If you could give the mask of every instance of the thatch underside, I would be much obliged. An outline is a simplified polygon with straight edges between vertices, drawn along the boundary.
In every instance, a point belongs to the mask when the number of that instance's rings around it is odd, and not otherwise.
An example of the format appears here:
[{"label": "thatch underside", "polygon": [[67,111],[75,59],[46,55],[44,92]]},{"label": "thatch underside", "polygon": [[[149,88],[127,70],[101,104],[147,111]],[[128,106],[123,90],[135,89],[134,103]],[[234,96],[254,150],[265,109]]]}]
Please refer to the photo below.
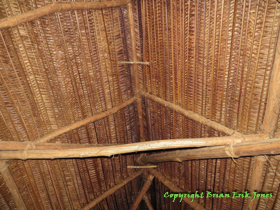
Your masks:
[{"label": "thatch underside", "polygon": [[[279,107],[270,103],[271,89],[276,93],[273,97],[277,101],[279,95],[276,70],[280,60],[280,53],[276,50],[280,24],[280,4],[275,0],[218,0],[214,1],[166,0],[137,0],[127,5],[127,1],[111,1],[101,4],[97,1],[85,5],[93,5],[90,9],[76,8],[61,10],[49,5],[54,1],[44,0],[0,0],[0,7],[0,82],[0,141],[11,142],[43,142],[89,145],[121,145],[137,143],[145,144],[150,141],[172,139],[192,139],[195,146],[195,139],[209,138],[225,140],[220,145],[230,145],[226,155],[232,158],[189,160],[187,156],[184,162],[159,162],[156,169],[143,170],[126,167],[140,164],[143,159],[148,164],[152,162],[149,158],[167,156],[166,151],[116,155],[110,158],[98,157],[45,160],[16,160],[0,161],[10,166],[0,168],[0,209],[88,209],[94,203],[94,209],[157,209],[202,209],[244,209],[250,201],[242,198],[230,199],[205,198],[182,202],[164,198],[165,191],[191,192],[200,191],[227,192],[257,189],[262,192],[273,192],[272,198],[261,198],[250,204],[256,209],[280,209],[280,177],[279,156],[234,158],[234,143],[244,144],[247,135],[252,134],[251,140],[274,141],[265,139],[271,138],[280,131]],[[6,24],[10,17],[36,10],[42,11],[45,5],[51,12],[18,22],[13,18],[11,28]],[[25,159],[33,144],[18,144],[21,159]],[[266,153],[249,153],[245,155],[271,154],[272,149],[268,148]],[[179,153],[186,155],[182,150],[170,151],[171,157]],[[273,151],[279,151],[278,141]],[[5,159],[4,152],[0,152],[0,158]],[[58,5],[67,1],[57,1]]]}]

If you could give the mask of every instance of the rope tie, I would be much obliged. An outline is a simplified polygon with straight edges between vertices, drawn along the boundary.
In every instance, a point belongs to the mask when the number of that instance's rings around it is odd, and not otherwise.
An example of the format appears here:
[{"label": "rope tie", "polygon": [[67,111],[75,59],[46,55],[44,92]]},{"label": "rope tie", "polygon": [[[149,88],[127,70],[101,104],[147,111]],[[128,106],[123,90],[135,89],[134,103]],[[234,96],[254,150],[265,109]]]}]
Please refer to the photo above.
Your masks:
[{"label": "rope tie", "polygon": [[232,157],[233,162],[236,163],[235,159],[233,158],[238,158],[240,157],[236,155],[233,150],[233,139],[231,139],[231,144],[226,146],[225,147],[225,152],[231,159]]}]

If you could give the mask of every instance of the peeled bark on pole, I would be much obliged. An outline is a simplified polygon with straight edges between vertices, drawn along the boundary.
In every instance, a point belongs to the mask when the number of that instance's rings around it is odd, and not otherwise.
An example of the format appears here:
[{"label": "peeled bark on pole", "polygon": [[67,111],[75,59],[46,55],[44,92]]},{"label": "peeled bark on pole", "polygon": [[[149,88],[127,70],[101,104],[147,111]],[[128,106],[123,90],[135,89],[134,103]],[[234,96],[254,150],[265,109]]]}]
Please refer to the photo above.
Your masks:
[{"label": "peeled bark on pole", "polygon": [[214,129],[222,132],[229,135],[233,135],[234,133],[240,135],[242,135],[240,133],[225,126],[213,121],[208,119],[189,110],[186,110],[177,105],[173,104],[174,103],[169,102],[150,94],[143,91],[141,91],[140,94],[145,97],[150,99],[168,108],[186,116],[187,117],[204,125],[206,125]]},{"label": "peeled bark on pole", "polygon": [[[173,192],[183,192],[183,190],[175,185],[168,179],[165,177],[159,172],[154,169],[148,169],[151,174],[153,175],[161,182]],[[184,197],[183,200],[194,209],[197,210],[205,210],[205,208],[196,202],[194,200],[192,203],[190,198]]]},{"label": "peeled bark on pole", "polygon": [[[262,185],[262,181],[263,177],[262,176],[262,172],[264,168],[266,160],[267,159],[263,156],[257,156],[259,157],[255,157],[255,161],[253,166],[252,177],[250,188],[250,192],[251,198],[251,200],[254,196],[253,192],[255,191],[260,192]],[[249,210],[253,210],[256,209],[256,205],[258,200],[260,199],[256,198],[252,201],[248,201],[247,208],[245,209]]]},{"label": "peeled bark on pole", "polygon": [[19,191],[9,170],[6,161],[4,161],[0,160],[0,170],[1,176],[2,176],[4,180],[6,185],[11,193],[12,196],[18,209],[22,210],[26,210],[27,209]]},{"label": "peeled bark on pole", "polygon": [[215,158],[228,158],[236,156],[237,157],[249,156],[264,155],[271,155],[280,154],[280,139],[267,139],[269,140],[264,140],[252,142],[239,143],[232,146],[232,153],[235,154],[231,156],[226,152],[227,150],[225,146],[210,147],[198,149],[179,150],[171,152],[162,152],[162,153],[145,156],[139,159],[139,162],[146,164],[150,163],[169,162],[169,161],[182,162],[188,160],[210,159]]},{"label": "peeled bark on pole", "polygon": [[[49,143],[17,142],[13,142],[12,145],[16,147],[22,149],[19,151],[0,151],[0,159],[46,159],[69,158],[79,158],[108,156],[138,152],[155,150],[168,149],[184,148],[189,147],[199,147],[219,145],[229,145],[233,142],[234,143],[241,142],[244,140],[240,137],[216,137],[212,138],[184,139],[161,140],[150,141],[126,144],[119,144],[107,146],[103,145],[96,145],[96,146],[88,144],[79,145],[77,144],[63,144]],[[9,143],[1,142],[0,146],[4,146],[0,149],[12,149]],[[252,135],[244,138],[251,141],[260,137],[263,137],[263,135],[255,135],[256,138],[252,138]],[[52,149],[44,150],[43,148],[55,148],[57,144],[57,149]],[[36,147],[43,149],[36,149]],[[58,149],[63,148],[65,149]]]},{"label": "peeled bark on pole", "polygon": [[[0,152],[0,159],[46,159],[69,158],[78,158],[93,157],[110,156],[120,154],[124,154],[145,151],[159,150],[166,149],[174,149],[192,147],[200,147],[220,145],[229,145],[232,143],[234,144],[242,142],[246,142],[259,141],[255,143],[257,144],[260,140],[266,139],[268,137],[263,134],[258,134],[254,135],[247,135],[242,137],[238,136],[205,138],[187,139],[159,140],[125,144],[106,145],[80,144],[70,144],[48,143],[24,142],[0,142]],[[278,132],[276,136],[280,136]]]},{"label": "peeled bark on pole", "polygon": [[149,188],[152,183],[152,182],[154,178],[154,176],[150,174],[148,177],[148,178],[142,188],[140,192],[135,201],[131,207],[130,210],[136,210],[140,203],[143,197]]},{"label": "peeled bark on pole", "polygon": [[11,27],[30,21],[34,20],[43,16],[58,12],[73,10],[94,9],[99,9],[112,7],[116,7],[126,5],[128,1],[126,0],[119,0],[117,1],[86,2],[82,2],[62,3],[53,3],[34,10],[25,13],[10,17],[5,18],[0,20],[0,29],[4,28]]},{"label": "peeled bark on pole", "polygon": [[131,181],[142,174],[145,170],[146,169],[142,169],[140,170],[134,174],[130,176],[126,179],[124,180],[119,184],[110,189],[97,198],[95,199],[84,207],[83,206],[82,210],[88,210],[95,206],[96,205],[104,199],[106,198],[125,185],[129,182]]},{"label": "peeled bark on pole", "polygon": [[[134,72],[135,90],[136,93],[139,93],[140,89],[140,84],[138,70],[138,68],[137,61],[138,63],[136,46],[135,33],[135,29],[133,17],[133,11],[131,2],[127,3],[128,18],[130,29],[131,40],[132,56],[132,61],[134,62],[133,66]],[[141,97],[139,96],[137,103],[137,108],[139,121],[140,131],[140,141],[145,141],[144,136],[144,128],[142,116],[142,108]]]}]

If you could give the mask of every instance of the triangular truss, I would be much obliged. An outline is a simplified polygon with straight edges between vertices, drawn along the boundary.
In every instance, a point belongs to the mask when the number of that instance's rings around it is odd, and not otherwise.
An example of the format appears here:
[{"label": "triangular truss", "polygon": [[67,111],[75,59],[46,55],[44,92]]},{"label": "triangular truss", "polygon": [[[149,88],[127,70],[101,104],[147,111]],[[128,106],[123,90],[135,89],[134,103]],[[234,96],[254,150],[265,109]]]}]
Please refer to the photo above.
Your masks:
[{"label": "triangular truss", "polygon": [[[276,131],[280,107],[280,38],[278,41],[273,68],[273,72],[270,84],[266,109],[262,127],[263,134],[245,135],[195,113],[150,94],[140,90],[139,79],[136,65],[148,63],[137,61],[135,34],[132,9],[132,4],[126,0],[118,0],[120,1],[71,3],[61,4],[56,3],[16,16],[3,19],[0,22],[0,29],[14,26],[21,23],[33,20],[42,16],[59,11],[78,9],[101,9],[107,7],[113,7],[127,5],[131,36],[132,52],[133,61],[125,64],[133,64],[134,68],[135,90],[136,93],[134,97],[122,104],[107,111],[72,124],[36,140],[36,141],[28,143],[12,142],[0,142],[1,150],[0,154],[1,164],[0,172],[10,190],[19,209],[26,209],[25,205],[4,160],[11,159],[43,159],[64,158],[87,157],[110,156],[116,154],[120,154],[143,151],[177,148],[213,146],[211,148],[207,148],[192,150],[183,150],[176,152],[168,152],[141,157],[137,162],[146,164],[167,161],[177,161],[181,162],[185,160],[230,157],[251,156],[267,154],[280,154],[279,139],[271,139],[280,136]],[[123,145],[101,146],[95,147],[92,145],[51,144],[46,142],[62,134],[115,113],[136,101],[140,127],[140,143]],[[229,135],[225,137],[198,139],[162,140],[145,142],[143,126],[141,97],[145,97],[156,102],[185,116],[202,124]],[[136,209],[143,198],[150,210],[153,208],[145,194],[155,177],[173,192],[183,192],[180,188],[154,169],[148,169],[149,175],[134,204],[132,205],[131,209]],[[110,195],[130,181],[141,175],[147,169],[142,169],[129,177],[94,200],[82,209],[89,209]],[[253,169],[253,173],[251,191],[260,189],[260,176],[265,160],[263,157],[257,157]],[[195,209],[204,209],[200,204],[187,198],[183,198],[185,202]],[[254,209],[254,203],[249,201],[250,209]]]}]

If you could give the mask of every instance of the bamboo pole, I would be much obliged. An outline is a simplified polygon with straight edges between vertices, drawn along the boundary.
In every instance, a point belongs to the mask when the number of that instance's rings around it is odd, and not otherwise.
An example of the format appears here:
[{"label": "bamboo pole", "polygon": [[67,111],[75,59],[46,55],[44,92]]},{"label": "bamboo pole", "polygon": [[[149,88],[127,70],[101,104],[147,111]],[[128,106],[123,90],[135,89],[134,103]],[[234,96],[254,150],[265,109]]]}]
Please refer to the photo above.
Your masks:
[{"label": "bamboo pole", "polygon": [[[129,22],[131,39],[132,55],[132,60],[134,64],[133,63],[134,75],[135,87],[135,91],[137,94],[140,90],[140,86],[138,70],[138,66],[136,62],[138,62],[137,57],[136,43],[135,36],[135,29],[133,17],[133,11],[131,2],[130,1],[127,5],[128,17]],[[142,103],[140,95],[139,98],[137,102],[137,108],[139,121],[140,129],[140,141],[145,141],[144,136],[144,129],[142,115]]]},{"label": "bamboo pole", "polygon": [[280,154],[280,139],[269,139],[265,140],[251,142],[239,143],[232,145],[232,149],[228,149],[228,146],[224,146],[210,147],[198,149],[181,150],[170,152],[166,152],[144,156],[138,160],[143,164],[154,163],[165,162],[169,161],[182,162],[188,160],[194,160],[205,159],[218,158],[241,157],[246,156],[269,155],[273,155]]},{"label": "bamboo pole", "polygon": [[[260,192],[262,187],[262,173],[265,165],[266,159],[264,156],[260,156],[253,158],[255,159],[253,167],[252,177],[251,181],[250,190],[251,200],[254,196],[253,192],[255,191]],[[258,198],[256,198],[252,201],[249,201],[247,204],[247,210],[252,210],[256,209]]]},{"label": "bamboo pole", "polygon": [[265,133],[269,134],[271,138],[274,137],[274,132],[276,131],[280,109],[280,57],[280,36],[278,36],[278,39],[277,44],[272,72],[271,79],[269,87],[267,102],[264,118],[262,126],[262,131]]},{"label": "bamboo pole", "polygon": [[148,177],[148,178],[142,188],[140,192],[135,201],[131,207],[130,210],[136,210],[140,203],[143,197],[149,188],[152,183],[152,182],[154,178],[154,176],[150,174]]},{"label": "bamboo pole", "polygon": [[100,9],[105,8],[122,6],[127,4],[129,0],[120,0],[116,1],[104,1],[96,2],[98,1],[92,2],[83,2],[61,3],[53,3],[34,10],[25,13],[10,17],[5,18],[0,20],[0,29],[11,27],[30,21],[34,20],[43,16],[58,12],[73,10],[94,9]]},{"label": "bamboo pole", "polygon": [[[183,192],[183,190],[182,189],[178,187],[174,184],[168,179],[159,172],[157,170],[153,169],[148,169],[151,174],[153,175],[161,182],[173,192]],[[197,210],[205,210],[204,207],[199,204],[195,201],[191,202],[191,199],[186,197],[184,197],[183,200],[194,209]]]},{"label": "bamboo pole", "polygon": [[61,128],[55,131],[36,140],[34,141],[37,142],[46,142],[65,133],[75,129],[92,122],[96,121],[113,114],[117,112],[127,106],[131,104],[137,100],[137,96],[136,96],[134,97],[133,97],[127,101],[111,109],[93,116],[87,118],[80,121],[76,122],[72,124]]},{"label": "bamboo pole", "polygon": [[226,127],[225,126],[213,121],[208,119],[189,110],[186,110],[177,105],[174,104],[170,102],[164,100],[160,98],[150,94],[143,91],[141,91],[141,95],[154,101],[168,108],[186,116],[187,117],[200,123],[204,125],[206,125],[214,129],[222,132],[226,134],[231,135],[236,134],[241,135],[241,133]]},{"label": "bamboo pole", "polygon": [[119,184],[110,189],[97,198],[95,199],[84,207],[83,206],[82,210],[88,210],[92,208],[104,199],[106,198],[125,185],[129,182],[131,181],[142,174],[145,170],[146,169],[142,169],[140,170],[134,174],[130,176],[124,180]]},{"label": "bamboo pole", "polygon": [[6,184],[6,185],[11,193],[12,196],[18,209],[22,210],[26,210],[27,209],[19,191],[13,178],[8,168],[6,161],[0,160],[0,171],[1,175],[3,178]]},{"label": "bamboo pole", "polygon": [[[46,159],[69,158],[99,157],[104,156],[110,156],[120,154],[124,154],[145,151],[159,150],[166,149],[174,149],[192,147],[199,147],[223,145],[228,145],[245,142],[259,141],[267,138],[266,134],[257,134],[253,135],[247,135],[242,137],[238,136],[215,137],[211,138],[180,139],[160,140],[141,142],[126,144],[105,145],[91,144],[70,144],[48,143],[24,142],[0,142],[0,159]],[[280,137],[280,133],[277,133],[276,137]]]},{"label": "bamboo pole", "polygon": [[149,210],[154,210],[154,209],[151,203],[146,194],[143,196],[143,199],[145,202]]}]

